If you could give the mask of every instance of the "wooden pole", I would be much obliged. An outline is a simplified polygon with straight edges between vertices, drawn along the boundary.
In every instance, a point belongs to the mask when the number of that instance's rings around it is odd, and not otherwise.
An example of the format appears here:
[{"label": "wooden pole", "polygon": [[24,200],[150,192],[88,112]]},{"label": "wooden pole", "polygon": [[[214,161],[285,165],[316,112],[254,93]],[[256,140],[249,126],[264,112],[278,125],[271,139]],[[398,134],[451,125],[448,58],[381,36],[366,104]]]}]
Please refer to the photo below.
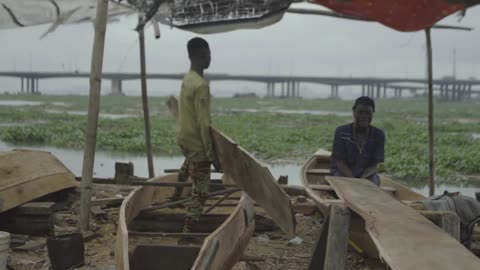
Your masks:
[{"label": "wooden pole", "polygon": [[[189,202],[190,202],[191,198],[188,198],[180,200],[174,202],[170,202],[160,205],[156,205],[145,208],[141,210],[142,213],[149,212],[169,207],[173,207],[182,204]],[[232,188],[224,190],[209,193],[204,197],[209,198],[221,195],[229,194],[240,191],[242,190],[239,188]]]},{"label": "wooden pole", "polygon": [[78,224],[79,230],[83,233],[87,231],[89,227],[90,205],[95,154],[96,140],[100,103],[101,80],[106,29],[108,10],[108,0],[97,0],[97,10],[95,24],[95,31],[93,49],[91,63],[90,84],[89,103],[87,126],[85,137],[86,144],[84,154],[82,173],[80,212],[80,219]]},{"label": "wooden pole", "polygon": [[139,26],[138,24],[137,29],[139,36],[140,56],[141,78],[141,83],[142,101],[144,116],[145,137],[146,143],[147,160],[148,164],[149,177],[153,178],[155,174],[154,173],[153,160],[151,138],[150,123],[148,101],[147,89],[146,72],[145,49],[144,24],[141,18],[139,18]]},{"label": "wooden pole", "polygon": [[435,181],[434,152],[434,141],[433,118],[433,69],[432,50],[431,33],[430,28],[425,29],[427,46],[427,62],[428,84],[428,134],[429,142],[428,140],[429,154],[429,195],[432,196],[435,194]]}]

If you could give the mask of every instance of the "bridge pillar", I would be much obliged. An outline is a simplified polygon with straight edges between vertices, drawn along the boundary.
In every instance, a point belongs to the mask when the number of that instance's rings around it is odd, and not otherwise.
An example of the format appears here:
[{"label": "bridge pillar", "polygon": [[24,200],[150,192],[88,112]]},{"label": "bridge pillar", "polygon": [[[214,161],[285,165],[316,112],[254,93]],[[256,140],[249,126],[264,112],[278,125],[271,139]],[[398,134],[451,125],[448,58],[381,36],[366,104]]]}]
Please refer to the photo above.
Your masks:
[{"label": "bridge pillar", "polygon": [[386,99],[387,97],[387,86],[384,82],[383,87],[383,98]]},{"label": "bridge pillar", "polygon": [[336,84],[332,84],[331,87],[331,94],[330,98],[338,98],[338,90],[339,86]]},{"label": "bridge pillar", "polygon": [[360,85],[362,86],[362,91],[361,94],[362,92],[361,96],[365,96],[365,84]]},{"label": "bridge pillar", "polygon": [[369,84],[368,87],[369,88],[368,91],[368,96],[372,98],[374,97],[374,86],[373,84]]},{"label": "bridge pillar", "polygon": [[24,79],[25,78],[21,77],[21,87],[20,90],[22,94],[24,91]]},{"label": "bridge pillar", "polygon": [[458,86],[455,82],[452,86],[453,86],[452,91],[452,101],[454,101],[458,100]]},{"label": "bridge pillar", "polygon": [[468,84],[467,89],[467,97],[470,99],[472,95],[472,84]]},{"label": "bridge pillar", "polygon": [[295,95],[296,97],[300,97],[300,81],[297,81],[296,91]]},{"label": "bridge pillar", "polygon": [[120,79],[112,79],[111,82],[111,95],[124,95],[122,91],[122,80]]},{"label": "bridge pillar", "polygon": [[467,90],[467,85],[464,83],[462,83],[461,87],[461,91],[460,100],[463,101],[465,100],[465,98]]},{"label": "bridge pillar", "polygon": [[377,89],[376,98],[381,98],[381,84],[379,83],[377,83]]},{"label": "bridge pillar", "polygon": [[444,98],[444,99],[448,101],[449,97],[449,84],[447,83],[448,84],[444,84],[443,94]]},{"label": "bridge pillar", "polygon": [[281,97],[284,97],[285,95],[285,82],[281,82]]},{"label": "bridge pillar", "polygon": [[291,90],[292,86],[292,81],[288,81],[287,84],[287,91],[286,96],[287,98],[290,97]]}]

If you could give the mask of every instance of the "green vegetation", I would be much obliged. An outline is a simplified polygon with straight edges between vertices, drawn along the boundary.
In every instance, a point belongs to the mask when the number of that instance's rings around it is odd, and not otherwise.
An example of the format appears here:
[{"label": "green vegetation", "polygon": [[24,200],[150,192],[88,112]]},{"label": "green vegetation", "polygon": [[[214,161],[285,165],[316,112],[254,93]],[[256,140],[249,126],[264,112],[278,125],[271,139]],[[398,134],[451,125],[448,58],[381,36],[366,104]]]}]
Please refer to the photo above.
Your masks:
[{"label": "green vegetation", "polygon": [[[302,161],[309,157],[317,148],[331,149],[334,130],[337,126],[352,121],[350,116],[300,114],[283,114],[263,111],[258,113],[232,112],[231,109],[248,109],[271,110],[277,109],[334,111],[347,113],[351,112],[351,101],[330,100],[272,99],[248,98],[219,98],[213,100],[213,121],[214,125],[238,142],[246,149],[262,159],[272,160],[280,158]],[[19,123],[23,126],[8,126],[0,125],[0,140],[10,143],[21,144],[41,144],[79,149],[84,147],[85,116],[62,113],[47,113],[45,109],[80,111],[86,111],[89,98],[80,96],[7,96],[0,96],[2,100],[10,99],[42,101],[45,105],[14,107],[0,106],[0,123]],[[425,178],[428,174],[428,162],[426,104],[425,100],[408,101],[390,100],[378,101],[374,125],[385,130],[387,135],[386,154],[386,161],[380,169],[405,179]],[[461,175],[480,173],[480,139],[474,139],[471,134],[480,133],[480,111],[476,102],[467,103],[435,103],[435,134],[437,174],[444,179],[457,178]],[[98,149],[131,152],[144,152],[144,130],[140,97],[116,97],[102,96],[101,113],[137,115],[136,117],[115,119],[100,118],[97,142]],[[175,143],[175,123],[167,111],[164,98],[152,97],[149,102],[151,109],[152,140],[155,154],[176,155],[181,153]],[[52,102],[65,102],[69,107],[59,104]]]}]

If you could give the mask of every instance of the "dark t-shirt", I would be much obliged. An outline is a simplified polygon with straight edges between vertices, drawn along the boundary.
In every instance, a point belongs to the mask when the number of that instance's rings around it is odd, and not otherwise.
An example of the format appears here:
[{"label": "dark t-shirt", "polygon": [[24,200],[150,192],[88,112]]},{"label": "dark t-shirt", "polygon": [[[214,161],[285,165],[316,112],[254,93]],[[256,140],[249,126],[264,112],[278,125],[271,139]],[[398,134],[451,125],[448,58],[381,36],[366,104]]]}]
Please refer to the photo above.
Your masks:
[{"label": "dark t-shirt", "polygon": [[353,124],[348,124],[339,127],[335,130],[335,134],[331,162],[331,172],[333,176],[338,170],[336,164],[336,160],[343,160],[350,169],[355,177],[361,177],[365,169],[379,163],[384,162],[384,154],[385,136],[382,130],[372,126],[370,126],[369,132],[366,144],[361,149],[355,140],[353,133]]}]

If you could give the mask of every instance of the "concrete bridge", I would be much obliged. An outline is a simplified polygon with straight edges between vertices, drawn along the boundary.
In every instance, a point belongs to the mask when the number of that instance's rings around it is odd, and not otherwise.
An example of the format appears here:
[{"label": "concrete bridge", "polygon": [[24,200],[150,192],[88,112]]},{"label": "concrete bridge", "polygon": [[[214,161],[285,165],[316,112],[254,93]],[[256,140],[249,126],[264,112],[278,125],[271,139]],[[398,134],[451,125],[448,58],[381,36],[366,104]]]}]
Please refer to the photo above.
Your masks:
[{"label": "concrete bridge", "polygon": [[[272,97],[300,97],[300,83],[306,83],[321,84],[330,86],[331,97],[339,97],[340,86],[359,86],[362,90],[362,95],[366,95],[375,98],[400,97],[404,91],[409,91],[413,93],[423,93],[425,90],[426,79],[402,78],[348,77],[293,76],[244,75],[216,74],[207,74],[206,79],[210,81],[246,81],[266,84],[266,95]],[[472,94],[480,94],[480,80],[459,80],[452,78],[434,79],[434,94],[448,100],[457,101],[464,100],[472,97]],[[90,74],[85,72],[40,72],[0,71],[0,76],[7,77],[16,77],[20,79],[21,87],[21,92],[28,93],[39,93],[39,80],[44,79],[69,78],[89,78]],[[132,73],[114,73],[104,72],[102,79],[111,81],[111,93],[115,95],[122,95],[122,81],[129,80],[140,80],[140,74]],[[151,73],[147,75],[147,79],[178,80],[183,80],[184,73],[174,74],[157,74]]]}]

